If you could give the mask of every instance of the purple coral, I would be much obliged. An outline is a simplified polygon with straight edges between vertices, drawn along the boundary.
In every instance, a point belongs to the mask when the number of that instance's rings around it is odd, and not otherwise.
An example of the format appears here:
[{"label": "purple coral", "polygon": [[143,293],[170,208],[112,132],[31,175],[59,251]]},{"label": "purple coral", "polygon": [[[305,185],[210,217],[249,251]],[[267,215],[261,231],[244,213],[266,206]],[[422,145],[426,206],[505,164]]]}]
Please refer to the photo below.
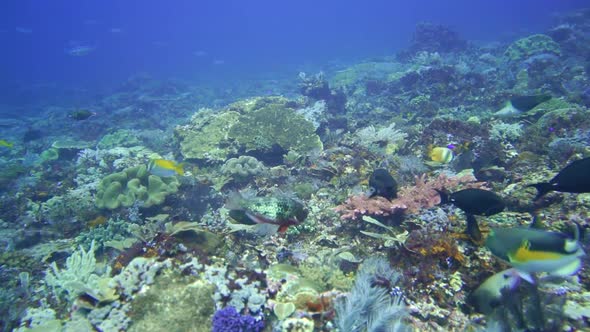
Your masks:
[{"label": "purple coral", "polygon": [[216,311],[212,320],[212,332],[259,332],[263,330],[264,326],[264,321],[260,318],[254,317],[250,315],[240,315],[232,305],[218,311]]}]

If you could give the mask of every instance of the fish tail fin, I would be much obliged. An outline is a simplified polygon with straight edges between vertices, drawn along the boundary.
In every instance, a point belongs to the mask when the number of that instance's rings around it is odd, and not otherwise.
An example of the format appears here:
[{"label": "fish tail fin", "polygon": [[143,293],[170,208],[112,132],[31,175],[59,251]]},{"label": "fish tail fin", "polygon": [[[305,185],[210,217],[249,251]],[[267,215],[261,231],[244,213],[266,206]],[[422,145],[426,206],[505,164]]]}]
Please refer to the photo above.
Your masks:
[{"label": "fish tail fin", "polygon": [[229,210],[243,210],[243,198],[240,193],[236,191],[233,191],[229,193],[226,203],[225,207]]},{"label": "fish tail fin", "polygon": [[482,235],[480,229],[479,229],[477,221],[474,215],[470,214],[466,214],[467,220],[467,224],[466,233],[475,241],[480,242],[482,239]]},{"label": "fish tail fin", "polygon": [[185,174],[184,167],[184,163],[180,163],[176,165],[175,170],[179,175],[184,176]]},{"label": "fish tail fin", "polygon": [[450,200],[449,201],[449,196],[448,192],[443,189],[444,190],[433,189],[439,194],[440,198],[440,202],[439,205],[448,204]]},{"label": "fish tail fin", "polygon": [[538,183],[529,185],[528,187],[534,187],[537,191],[537,195],[535,196],[534,200],[537,200],[549,192],[553,190],[552,186],[550,183],[546,182],[542,183]]}]

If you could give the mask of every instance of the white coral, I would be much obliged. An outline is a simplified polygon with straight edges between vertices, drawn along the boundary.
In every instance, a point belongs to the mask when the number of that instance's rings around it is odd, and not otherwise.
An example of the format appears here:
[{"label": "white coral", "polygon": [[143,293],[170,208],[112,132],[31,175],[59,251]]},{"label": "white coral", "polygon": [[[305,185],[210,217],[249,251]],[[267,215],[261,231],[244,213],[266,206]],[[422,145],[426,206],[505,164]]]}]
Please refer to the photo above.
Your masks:
[{"label": "white coral", "polygon": [[54,261],[46,272],[45,282],[53,291],[57,299],[62,290],[66,292],[69,300],[73,299],[87,289],[90,284],[94,284],[100,277],[95,273],[96,267],[96,260],[94,255],[95,247],[93,241],[89,250],[85,251],[82,247],[67,258],[65,267],[61,269],[57,267]]}]

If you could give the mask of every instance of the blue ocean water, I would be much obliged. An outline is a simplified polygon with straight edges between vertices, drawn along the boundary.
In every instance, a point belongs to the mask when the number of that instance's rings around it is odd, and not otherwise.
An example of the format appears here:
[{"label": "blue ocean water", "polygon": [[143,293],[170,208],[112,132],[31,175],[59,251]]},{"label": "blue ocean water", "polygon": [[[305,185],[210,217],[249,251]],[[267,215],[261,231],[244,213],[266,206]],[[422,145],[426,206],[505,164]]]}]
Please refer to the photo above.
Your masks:
[{"label": "blue ocean water", "polygon": [[[506,40],[548,27],[555,11],[565,11],[584,6],[586,0],[564,1],[543,0],[509,1],[413,1],[409,2],[378,0],[362,1],[273,1],[269,0],[249,1],[232,0],[212,1],[176,1],[172,2],[150,1],[20,1],[8,0],[2,2],[0,14],[0,42],[2,46],[0,57],[0,84],[3,88],[2,98],[10,98],[9,91],[17,86],[47,85],[83,88],[108,87],[140,72],[164,78],[177,77],[201,82],[220,83],[264,75],[269,76],[296,72],[306,66],[322,69],[332,62],[392,54],[409,43],[416,22],[427,21],[453,26],[467,40]],[[87,54],[74,55],[67,52],[75,46],[85,46],[91,49]]]}]

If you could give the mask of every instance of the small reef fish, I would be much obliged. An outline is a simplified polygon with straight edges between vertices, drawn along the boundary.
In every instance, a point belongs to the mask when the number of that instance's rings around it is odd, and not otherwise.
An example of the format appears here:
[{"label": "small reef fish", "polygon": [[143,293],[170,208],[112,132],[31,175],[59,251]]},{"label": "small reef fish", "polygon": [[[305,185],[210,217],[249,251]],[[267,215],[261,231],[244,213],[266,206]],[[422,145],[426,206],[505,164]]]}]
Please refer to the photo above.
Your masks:
[{"label": "small reef fish", "polygon": [[240,224],[255,225],[255,224],[264,225],[268,224],[278,226],[278,232],[284,233],[290,226],[298,225],[304,221],[308,214],[303,204],[289,197],[256,197],[247,199],[242,197],[239,193],[235,192],[230,194],[226,207],[229,211],[229,216]]},{"label": "small reef fish", "polygon": [[368,196],[371,197],[376,196],[380,196],[388,199],[389,200],[393,199],[397,197],[397,183],[390,173],[385,169],[380,168],[373,171],[369,179],[369,183],[370,191]]},{"label": "small reef fish", "polygon": [[493,114],[497,117],[502,118],[508,118],[517,116],[527,112],[531,110],[538,105],[543,102],[547,101],[551,99],[550,95],[542,94],[544,95],[518,96],[514,97],[509,100],[502,109]]},{"label": "small reef fish", "polygon": [[440,204],[452,204],[456,206],[460,209],[465,212],[467,219],[467,224],[466,233],[471,236],[474,240],[479,241],[483,238],[479,229],[475,215],[490,216],[502,212],[505,208],[505,204],[501,197],[491,191],[473,188],[461,190],[450,194],[443,191],[438,191],[441,199]]},{"label": "small reef fish", "polygon": [[97,226],[105,224],[108,220],[108,218],[104,216],[100,215],[87,222],[87,225],[90,227],[97,227]]},{"label": "small reef fish", "polygon": [[507,262],[520,271],[527,273],[532,273],[545,272],[551,275],[563,277],[572,275],[578,272],[581,267],[581,258],[585,253],[579,242],[579,225],[576,228],[574,239],[562,233],[529,228],[511,228],[493,229],[487,238],[485,244],[495,256]]},{"label": "small reef fish", "polygon": [[508,291],[512,291],[516,289],[520,283],[520,279],[524,279],[532,283],[533,280],[529,279],[530,276],[523,274],[515,268],[511,268],[495,274],[486,279],[478,288],[469,295],[468,300],[480,312],[486,314],[492,313],[494,309],[502,303],[503,292]]},{"label": "small reef fish", "polygon": [[454,155],[453,150],[447,147],[434,147],[429,150],[428,155],[432,162],[438,163],[441,164],[445,164],[449,163],[454,159]]},{"label": "small reef fish", "polygon": [[96,113],[85,109],[79,109],[81,110],[76,110],[69,113],[68,116],[70,118],[77,121],[82,121],[96,115]]},{"label": "small reef fish", "polygon": [[11,148],[14,146],[14,143],[7,141],[3,139],[0,139],[0,146],[4,147]]},{"label": "small reef fish", "polygon": [[177,175],[184,175],[184,167],[182,163],[177,163],[174,161],[163,159],[155,159],[150,161],[147,168],[150,174],[162,177],[171,177]]},{"label": "small reef fish", "polygon": [[95,50],[96,48],[95,46],[83,45],[77,45],[65,49],[65,53],[71,56],[75,56],[77,57],[81,56],[85,56],[89,54]]},{"label": "small reef fish", "polygon": [[587,158],[579,160],[573,162],[560,171],[555,177],[548,182],[532,184],[528,186],[537,188],[537,194],[533,200],[537,200],[546,194],[551,191],[555,191],[573,193],[586,193],[590,192],[590,158]]}]

